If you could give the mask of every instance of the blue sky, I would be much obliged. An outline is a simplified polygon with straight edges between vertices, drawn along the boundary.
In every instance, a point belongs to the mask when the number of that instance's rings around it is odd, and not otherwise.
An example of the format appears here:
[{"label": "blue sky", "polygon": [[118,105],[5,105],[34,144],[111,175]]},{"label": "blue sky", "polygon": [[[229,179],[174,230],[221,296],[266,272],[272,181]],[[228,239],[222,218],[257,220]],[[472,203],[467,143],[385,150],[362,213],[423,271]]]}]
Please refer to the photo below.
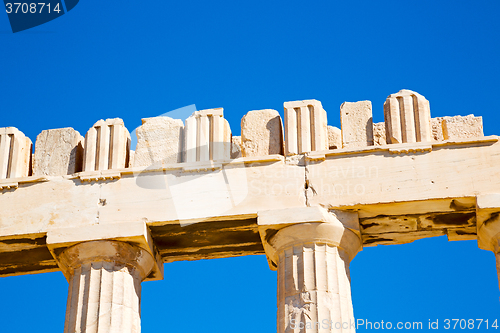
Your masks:
[{"label": "blue sky", "polygon": [[[16,126],[33,140],[44,129],[72,127],[84,134],[98,119],[121,117],[130,131],[141,124],[141,118],[155,116],[194,103],[198,109],[222,107],[235,135],[239,135],[240,118],[248,111],[269,108],[281,111],[286,100],[319,99],[327,111],[329,125],[340,126],[339,107],[345,101],[372,100],[375,122],[383,121],[383,103],[389,94],[405,89],[417,91],[430,101],[432,117],[475,114],[483,117],[485,135],[500,134],[497,128],[500,118],[498,99],[500,64],[500,1],[312,1],[251,1],[178,1],[82,1],[70,12],[51,22],[27,31],[12,34],[6,14],[0,16],[0,127]],[[442,236],[405,245],[365,248],[350,264],[355,317],[373,321],[422,321],[427,328],[428,320],[461,319],[497,319],[500,312],[499,291],[493,254],[479,249],[475,241],[448,242]],[[193,262],[182,262],[166,265],[164,281],[143,283],[142,306],[143,332],[276,332],[276,273],[269,270],[264,255],[238,258]],[[1,278],[0,332],[63,332],[67,284],[61,272],[41,275]]]}]

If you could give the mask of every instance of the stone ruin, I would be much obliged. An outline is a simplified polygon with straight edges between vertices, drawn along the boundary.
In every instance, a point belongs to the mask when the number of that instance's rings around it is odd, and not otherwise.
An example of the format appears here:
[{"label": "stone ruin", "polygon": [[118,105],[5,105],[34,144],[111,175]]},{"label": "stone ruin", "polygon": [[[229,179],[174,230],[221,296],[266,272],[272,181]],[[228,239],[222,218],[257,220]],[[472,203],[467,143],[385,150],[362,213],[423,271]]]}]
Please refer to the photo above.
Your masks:
[{"label": "stone ruin", "polygon": [[32,142],[18,129],[9,126],[0,130],[0,276],[62,271],[69,283],[65,332],[140,332],[140,282],[163,279],[163,265],[175,261],[266,254],[271,269],[278,271],[278,332],[296,332],[290,323],[298,321],[308,325],[325,321],[344,323],[354,319],[350,291],[349,263],[363,247],[407,243],[421,238],[446,235],[450,241],[477,239],[480,248],[494,252],[500,267],[500,177],[497,166],[500,162],[500,144],[497,136],[483,136],[482,117],[464,116],[431,118],[429,101],[415,91],[403,90],[389,96],[384,104],[385,123],[373,123],[371,101],[344,102],[340,108],[341,129],[327,125],[327,112],[317,100],[284,102],[284,120],[277,111],[268,109],[248,112],[241,121],[241,137],[233,136],[221,108],[197,111],[184,121],[165,117],[146,118],[138,129],[136,151],[130,151],[130,135],[121,119],[99,120],[84,136],[70,128],[46,130],[39,134],[32,154]]}]

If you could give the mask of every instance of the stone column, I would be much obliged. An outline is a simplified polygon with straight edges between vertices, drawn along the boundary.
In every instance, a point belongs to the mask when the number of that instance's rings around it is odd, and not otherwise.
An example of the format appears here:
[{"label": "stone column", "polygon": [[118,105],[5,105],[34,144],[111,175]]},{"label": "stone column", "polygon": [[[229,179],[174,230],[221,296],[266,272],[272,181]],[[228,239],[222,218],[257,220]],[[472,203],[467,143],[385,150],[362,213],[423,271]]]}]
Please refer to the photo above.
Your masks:
[{"label": "stone column", "polygon": [[137,333],[141,331],[140,324],[140,304],[141,282],[151,271],[154,265],[154,259],[148,252],[141,248],[124,242],[114,241],[91,241],[77,244],[66,249],[59,256],[60,263],[68,268],[69,274],[69,287],[65,328],[65,333],[83,332],[88,333],[106,333],[110,332],[123,333]]},{"label": "stone column", "polygon": [[355,228],[358,220],[356,213],[345,213],[333,214],[319,207],[309,207],[304,209],[290,209],[292,212],[281,212],[284,220],[301,218],[307,222],[284,225],[272,224],[276,214],[262,213],[259,217],[261,235],[271,267],[276,266],[278,271],[278,294],[277,298],[278,312],[278,333],[297,333],[356,332],[351,298],[349,268],[349,263],[363,247],[359,233]]}]

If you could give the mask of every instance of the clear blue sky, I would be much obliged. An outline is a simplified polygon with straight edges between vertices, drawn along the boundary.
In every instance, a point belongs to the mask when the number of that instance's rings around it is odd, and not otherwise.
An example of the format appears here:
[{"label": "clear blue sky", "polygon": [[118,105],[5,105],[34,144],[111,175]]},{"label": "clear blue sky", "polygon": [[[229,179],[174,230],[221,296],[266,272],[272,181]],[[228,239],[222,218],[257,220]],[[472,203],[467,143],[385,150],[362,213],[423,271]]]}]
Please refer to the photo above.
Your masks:
[{"label": "clear blue sky", "polygon": [[[383,121],[383,103],[387,95],[403,89],[415,90],[430,100],[432,117],[473,114],[483,116],[486,135],[499,134],[500,20],[500,2],[494,1],[305,1],[98,1],[86,0],[62,17],[28,31],[12,34],[6,14],[0,14],[0,127],[16,126],[33,140],[44,129],[72,127],[83,134],[100,118],[122,117],[130,131],[141,124],[141,118],[154,116],[194,103],[198,109],[222,107],[235,135],[239,135],[240,118],[250,110],[269,108],[282,110],[284,100],[319,99],[327,111],[329,124],[339,127],[339,106],[345,101],[372,100],[375,122]],[[451,318],[493,320],[500,317],[499,292],[493,253],[479,250],[475,241],[449,242],[441,237],[403,245],[365,248],[351,263],[352,291],[355,317],[374,321],[422,321],[427,328],[428,320]],[[276,332],[276,273],[269,270],[264,256],[166,264],[164,281],[144,283],[142,297],[142,332],[229,333]],[[67,284],[61,272],[31,276],[0,278],[0,332],[63,332]]]}]

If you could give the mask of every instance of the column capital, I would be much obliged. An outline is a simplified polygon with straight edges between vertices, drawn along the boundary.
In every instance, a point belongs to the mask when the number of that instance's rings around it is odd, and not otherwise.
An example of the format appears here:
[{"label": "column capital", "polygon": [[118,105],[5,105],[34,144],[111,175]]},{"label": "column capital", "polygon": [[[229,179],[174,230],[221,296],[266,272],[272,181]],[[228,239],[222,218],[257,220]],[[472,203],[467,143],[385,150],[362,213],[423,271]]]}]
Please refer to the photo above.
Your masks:
[{"label": "column capital", "polygon": [[258,213],[258,225],[259,231],[267,258],[271,269],[276,270],[278,266],[278,254],[286,248],[309,243],[314,243],[325,244],[339,248],[346,256],[346,260],[350,261],[362,248],[362,242],[359,229],[359,221],[357,212],[351,212],[335,210],[330,212],[326,209],[319,206],[313,207],[302,207],[287,209],[264,211]]},{"label": "column capital", "polygon": [[[113,248],[111,245],[104,246],[101,252],[88,252],[85,245],[78,246],[81,244],[92,244],[100,246],[105,243],[96,243],[99,241],[108,242],[109,244],[122,243],[133,247],[137,253],[145,253],[149,254],[152,258],[153,266],[142,279],[147,281],[163,279],[163,263],[159,254],[155,246],[147,226],[144,222],[129,222],[125,223],[113,223],[101,224],[72,228],[61,228],[49,230],[47,234],[47,245],[54,258],[57,262],[63,273],[69,281],[72,269],[74,268],[73,259],[60,256],[65,252],[69,255],[74,256],[74,252],[78,249],[85,249],[86,253],[78,254],[81,258],[76,260],[83,260],[82,255],[92,256],[96,255],[95,259],[90,259],[90,261],[115,261],[125,259],[124,255],[131,250],[125,245]],[[114,255],[116,256],[111,259],[98,259]],[[135,259],[131,257],[132,263]],[[105,251],[111,251],[107,254]],[[140,255],[146,257],[146,254]]]},{"label": "column capital", "polygon": [[63,250],[58,256],[58,260],[67,272],[72,271],[84,265],[99,262],[113,262],[115,266],[129,267],[135,269],[139,274],[141,281],[145,279],[153,269],[155,263],[152,255],[140,247],[124,242],[108,240],[92,241],[79,243]]}]

